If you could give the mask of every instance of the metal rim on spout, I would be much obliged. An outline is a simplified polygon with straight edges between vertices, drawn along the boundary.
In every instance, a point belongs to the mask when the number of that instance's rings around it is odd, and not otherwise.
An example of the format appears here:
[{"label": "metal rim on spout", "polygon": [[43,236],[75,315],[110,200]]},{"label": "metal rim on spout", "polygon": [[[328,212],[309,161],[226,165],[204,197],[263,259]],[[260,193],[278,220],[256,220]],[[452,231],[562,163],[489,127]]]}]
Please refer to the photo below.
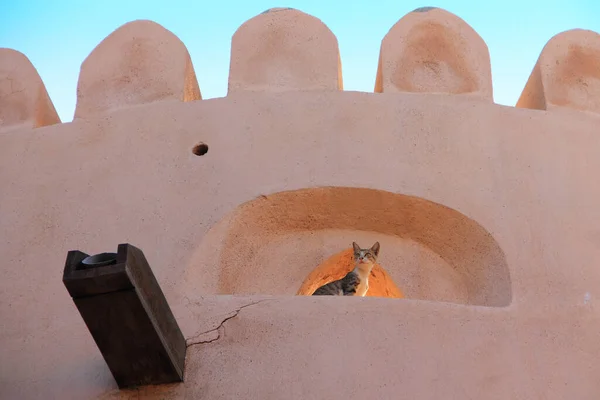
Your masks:
[{"label": "metal rim on spout", "polygon": [[117,255],[116,253],[110,253],[104,252],[106,253],[101,253],[87,257],[81,262],[83,266],[87,268],[103,266],[111,265],[116,263],[116,259]]}]

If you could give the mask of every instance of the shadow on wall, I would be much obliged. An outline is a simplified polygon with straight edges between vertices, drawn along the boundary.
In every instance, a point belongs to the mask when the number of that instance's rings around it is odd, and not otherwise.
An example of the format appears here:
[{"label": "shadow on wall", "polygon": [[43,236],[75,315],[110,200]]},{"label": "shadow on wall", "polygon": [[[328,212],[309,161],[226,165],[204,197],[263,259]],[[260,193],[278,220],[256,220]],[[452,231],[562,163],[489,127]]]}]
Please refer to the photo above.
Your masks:
[{"label": "shadow on wall", "polygon": [[328,259],[342,256],[353,240],[366,247],[379,240],[381,247],[378,262],[386,270],[380,269],[405,298],[499,307],[509,305],[513,299],[509,271],[503,252],[490,233],[476,222],[455,210],[421,198],[372,189],[340,187],[323,187],[282,192],[260,197],[239,206],[211,228],[192,257],[186,273],[184,285],[186,293],[247,295],[252,294],[295,295],[303,285],[316,285],[315,281],[307,284],[309,275],[322,279],[328,272],[321,265],[319,274],[313,271],[327,260],[332,267],[338,264]]}]

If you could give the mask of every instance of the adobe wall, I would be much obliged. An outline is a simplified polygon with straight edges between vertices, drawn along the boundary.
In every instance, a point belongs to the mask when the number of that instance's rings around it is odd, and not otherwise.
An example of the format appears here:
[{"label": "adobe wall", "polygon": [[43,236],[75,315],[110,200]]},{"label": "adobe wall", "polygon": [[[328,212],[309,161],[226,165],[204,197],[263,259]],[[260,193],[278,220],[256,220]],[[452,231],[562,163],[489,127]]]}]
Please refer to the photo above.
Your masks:
[{"label": "adobe wall", "polygon": [[[600,187],[592,172],[600,169],[598,91],[589,92],[589,102],[567,101],[557,106],[554,93],[570,93],[578,79],[549,79],[548,64],[564,58],[563,47],[546,46],[522,97],[533,98],[518,109],[492,103],[487,47],[465,21],[438,8],[403,17],[383,40],[375,93],[343,92],[337,42],[322,23],[296,10],[271,10],[268,25],[290,39],[263,50],[260,63],[250,59],[265,34],[265,15],[250,20],[233,36],[232,61],[252,63],[252,75],[232,64],[228,97],[202,101],[186,48],[164,28],[146,21],[135,21],[109,35],[81,66],[77,108],[83,110],[70,124],[36,116],[53,114],[40,79],[14,51],[0,52],[0,185],[0,252],[2,256],[0,290],[0,397],[5,398],[227,398],[392,398],[565,399],[595,399],[600,390],[596,372],[600,366],[598,288],[600,284]],[[144,252],[185,335],[188,344],[184,383],[119,391],[61,280],[67,250],[78,249],[90,254],[114,250],[120,242],[130,242]],[[404,298],[352,298],[295,296],[306,277],[323,262],[351,245],[353,239],[366,246],[381,241],[380,265],[404,294]],[[565,32],[561,43],[576,43],[592,66],[599,40],[589,34],[581,43],[577,32]],[[583,75],[576,63],[568,63],[561,76]],[[428,31],[432,41],[447,40],[457,45],[426,48]],[[449,48],[478,61],[459,65]],[[20,84],[24,93],[17,97],[7,82]],[[408,87],[391,78],[400,72]],[[594,83],[591,72],[581,79]]]}]

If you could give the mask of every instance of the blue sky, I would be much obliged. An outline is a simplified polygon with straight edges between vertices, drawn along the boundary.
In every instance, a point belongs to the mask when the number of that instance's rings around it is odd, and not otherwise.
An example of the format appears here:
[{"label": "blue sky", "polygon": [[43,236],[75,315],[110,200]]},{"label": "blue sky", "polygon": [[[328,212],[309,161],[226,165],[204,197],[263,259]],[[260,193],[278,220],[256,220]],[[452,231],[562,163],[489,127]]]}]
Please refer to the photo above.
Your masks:
[{"label": "blue sky", "polygon": [[293,7],[319,18],[331,29],[338,39],[341,55],[345,90],[373,91],[381,39],[395,22],[413,9],[424,6],[437,6],[456,14],[472,26],[487,43],[491,58],[495,103],[509,105],[515,104],[544,45],[555,34],[573,28],[590,29],[600,33],[600,0],[531,0],[477,1],[439,0],[435,3],[426,3],[409,0],[401,1],[376,0],[372,6],[369,1],[335,0],[294,1],[280,2],[256,0],[236,1],[118,1],[110,0],[90,2],[58,0],[54,1],[5,0],[0,17],[0,47],[9,47],[23,52],[32,62],[40,74],[63,122],[71,121],[75,109],[77,80],[81,63],[99,42],[122,24],[137,19],[150,19],[160,24],[178,36],[186,45],[191,55],[203,99],[226,96],[229,65],[231,36],[242,23],[265,10],[274,7]]}]

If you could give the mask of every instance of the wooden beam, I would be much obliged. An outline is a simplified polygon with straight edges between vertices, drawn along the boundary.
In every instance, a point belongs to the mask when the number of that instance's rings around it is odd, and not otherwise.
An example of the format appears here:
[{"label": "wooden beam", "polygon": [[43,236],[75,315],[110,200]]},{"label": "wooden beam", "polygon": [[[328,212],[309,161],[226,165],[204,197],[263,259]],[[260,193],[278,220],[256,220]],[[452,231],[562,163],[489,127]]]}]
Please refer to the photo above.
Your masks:
[{"label": "wooden beam", "polygon": [[119,387],[123,388],[132,386],[167,383],[183,381],[183,376],[186,348],[185,339],[174,317],[162,291],[142,251],[129,244],[119,244],[117,253],[106,253],[90,256],[78,250],[68,251],[63,277],[63,282],[67,289],[94,339]]}]

